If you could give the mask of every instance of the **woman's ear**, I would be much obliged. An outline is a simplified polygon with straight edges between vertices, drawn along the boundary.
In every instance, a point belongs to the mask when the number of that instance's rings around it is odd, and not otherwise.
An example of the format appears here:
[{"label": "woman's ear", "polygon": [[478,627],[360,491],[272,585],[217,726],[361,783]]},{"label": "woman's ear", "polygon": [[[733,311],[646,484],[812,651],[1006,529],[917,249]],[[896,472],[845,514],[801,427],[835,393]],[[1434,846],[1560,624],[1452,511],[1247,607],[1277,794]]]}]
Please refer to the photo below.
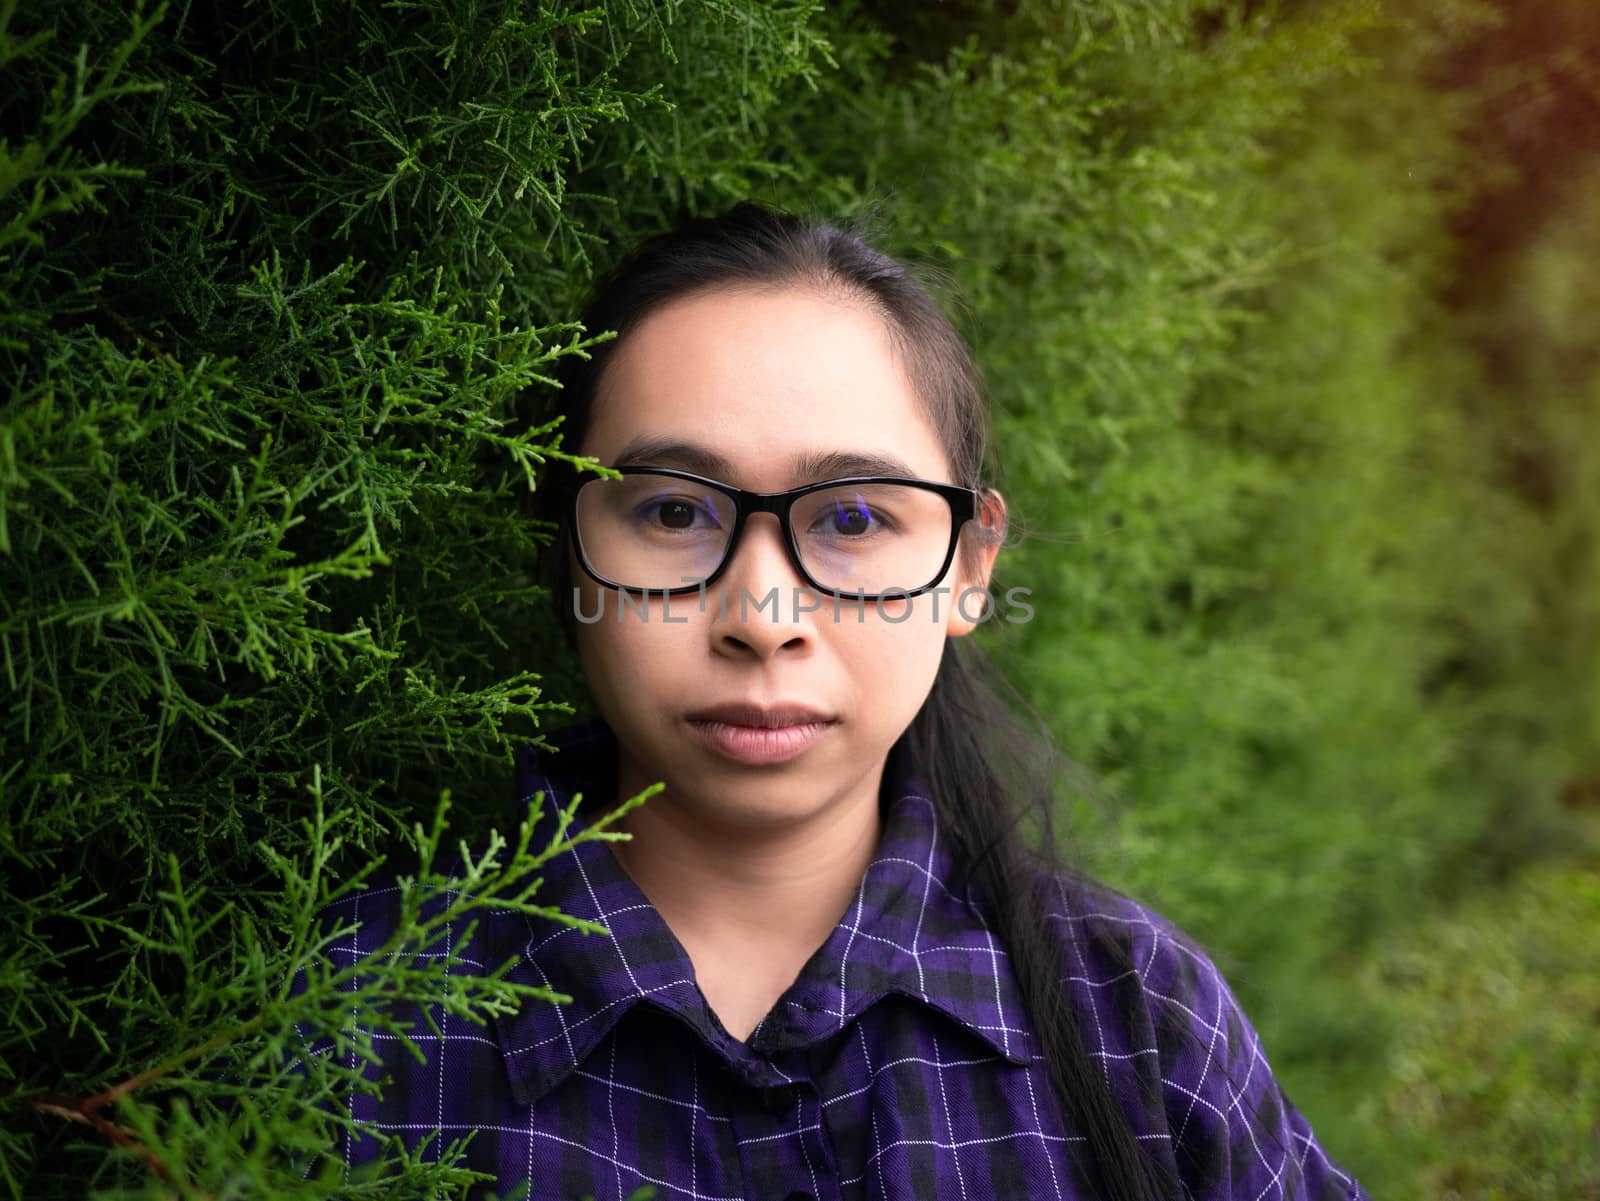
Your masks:
[{"label": "woman's ear", "polygon": [[[947,634],[952,637],[965,636],[983,622],[993,618],[994,604],[988,590],[994,566],[1008,527],[1005,500],[998,491],[992,488],[980,490],[976,514],[970,527],[963,531],[962,544],[971,539],[973,549],[967,552],[964,545],[958,547],[956,562],[958,569],[953,578],[954,588],[947,623]],[[974,569],[968,574],[963,564],[968,557],[976,560]]]}]

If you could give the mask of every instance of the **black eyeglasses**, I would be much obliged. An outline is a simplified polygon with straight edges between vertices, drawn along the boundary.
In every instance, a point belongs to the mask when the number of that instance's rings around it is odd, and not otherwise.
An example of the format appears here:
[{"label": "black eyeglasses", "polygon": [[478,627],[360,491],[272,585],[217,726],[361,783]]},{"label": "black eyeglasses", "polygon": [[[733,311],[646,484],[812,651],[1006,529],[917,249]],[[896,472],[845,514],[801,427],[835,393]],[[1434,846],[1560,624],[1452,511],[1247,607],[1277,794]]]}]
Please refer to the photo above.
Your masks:
[{"label": "black eyeglasses", "polygon": [[573,494],[570,515],[580,565],[596,583],[626,591],[678,595],[701,590],[719,578],[736,552],[747,520],[754,513],[771,513],[780,521],[791,563],[810,588],[863,601],[915,596],[935,586],[951,565],[961,527],[977,513],[978,491],[958,485],[900,477],[845,477],[774,493],[753,492],[690,473],[667,468],[623,467],[618,476],[589,479]]}]

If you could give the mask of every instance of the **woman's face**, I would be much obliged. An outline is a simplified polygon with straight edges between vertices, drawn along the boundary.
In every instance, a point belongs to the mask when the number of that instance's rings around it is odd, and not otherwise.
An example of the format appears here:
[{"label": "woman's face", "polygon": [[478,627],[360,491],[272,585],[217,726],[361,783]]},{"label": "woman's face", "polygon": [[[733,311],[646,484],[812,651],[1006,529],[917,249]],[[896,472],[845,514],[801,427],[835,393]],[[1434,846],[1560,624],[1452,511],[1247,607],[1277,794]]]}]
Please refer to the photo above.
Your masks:
[{"label": "woman's face", "polygon": [[[959,553],[941,582],[946,592],[852,606],[812,592],[810,612],[793,601],[809,589],[790,562],[776,517],[762,513],[747,520],[735,558],[702,598],[694,594],[620,605],[618,592],[594,583],[573,558],[578,649],[596,704],[622,743],[621,797],[660,779],[677,806],[693,806],[695,820],[746,830],[804,819],[832,806],[876,798],[887,753],[930,692],[947,639],[973,629],[954,601],[964,587],[986,588],[997,548],[984,548],[979,577],[964,576]],[[898,459],[903,471],[830,471],[822,479],[854,474],[893,474],[952,483],[944,451],[895,355],[884,322],[861,303],[806,287],[708,291],[659,308],[628,335],[606,368],[580,452],[611,466],[639,439],[689,444],[719,457],[721,466],[664,457],[626,458],[630,465],[680,468],[751,490],[775,492],[818,480],[795,473],[801,456],[848,452]],[[710,706],[739,702],[813,707],[832,719],[799,753],[778,762],[751,763],[726,753],[691,715]],[[755,607],[775,589],[779,604]],[[974,596],[966,607],[975,619],[982,608]]]}]

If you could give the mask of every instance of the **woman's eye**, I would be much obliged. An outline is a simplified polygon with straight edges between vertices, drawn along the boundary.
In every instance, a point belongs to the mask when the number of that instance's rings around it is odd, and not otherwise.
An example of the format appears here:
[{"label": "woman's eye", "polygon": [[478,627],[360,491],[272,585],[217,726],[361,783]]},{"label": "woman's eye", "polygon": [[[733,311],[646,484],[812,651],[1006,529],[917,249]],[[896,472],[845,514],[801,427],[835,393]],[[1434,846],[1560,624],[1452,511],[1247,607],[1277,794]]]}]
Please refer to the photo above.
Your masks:
[{"label": "woman's eye", "polygon": [[639,508],[646,522],[659,528],[675,530],[688,530],[696,528],[696,519],[702,517],[701,528],[720,528],[715,509],[709,500],[702,504],[690,498],[667,497],[652,499]]},{"label": "woman's eye", "polygon": [[882,529],[886,524],[886,515],[882,514],[860,499],[847,501],[835,499],[820,518],[825,532],[850,537],[857,537]]}]

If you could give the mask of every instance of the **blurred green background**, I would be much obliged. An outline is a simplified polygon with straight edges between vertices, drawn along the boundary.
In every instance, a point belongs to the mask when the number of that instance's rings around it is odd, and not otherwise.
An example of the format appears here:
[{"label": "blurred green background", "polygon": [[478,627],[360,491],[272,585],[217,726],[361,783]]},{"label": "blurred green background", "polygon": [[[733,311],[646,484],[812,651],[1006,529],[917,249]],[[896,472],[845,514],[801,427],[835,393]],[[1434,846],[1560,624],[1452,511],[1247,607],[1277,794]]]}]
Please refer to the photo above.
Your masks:
[{"label": "blurred green background", "polygon": [[[7,1093],[101,1088],[194,1035],[161,1015],[160,990],[190,987],[138,947],[87,972],[56,937],[98,911],[159,927],[166,860],[266,931],[277,919],[252,846],[303,850],[304,772],[319,763],[358,853],[383,845],[449,786],[468,829],[506,819],[507,754],[582,692],[548,628],[513,490],[553,441],[524,429],[589,280],[641,234],[747,196],[826,214],[878,213],[889,249],[926,261],[976,348],[992,387],[1001,485],[1019,527],[994,584],[1031,588],[1035,619],[979,633],[1070,754],[1112,785],[1113,806],[1063,794],[1077,854],[1210,946],[1243,1000],[1292,1099],[1375,1198],[1600,1198],[1600,81],[1600,15],[1590,0],[1224,0],[1030,0],[349,4],[280,2],[209,8],[40,3],[0,6],[0,375],[0,630],[11,700],[0,749],[6,908],[20,918],[2,951]],[[13,1196],[69,1196],[89,1172],[108,1195],[137,1195],[145,1165],[121,1151],[62,1167],[60,1123],[20,1109],[0,1137]]]}]

